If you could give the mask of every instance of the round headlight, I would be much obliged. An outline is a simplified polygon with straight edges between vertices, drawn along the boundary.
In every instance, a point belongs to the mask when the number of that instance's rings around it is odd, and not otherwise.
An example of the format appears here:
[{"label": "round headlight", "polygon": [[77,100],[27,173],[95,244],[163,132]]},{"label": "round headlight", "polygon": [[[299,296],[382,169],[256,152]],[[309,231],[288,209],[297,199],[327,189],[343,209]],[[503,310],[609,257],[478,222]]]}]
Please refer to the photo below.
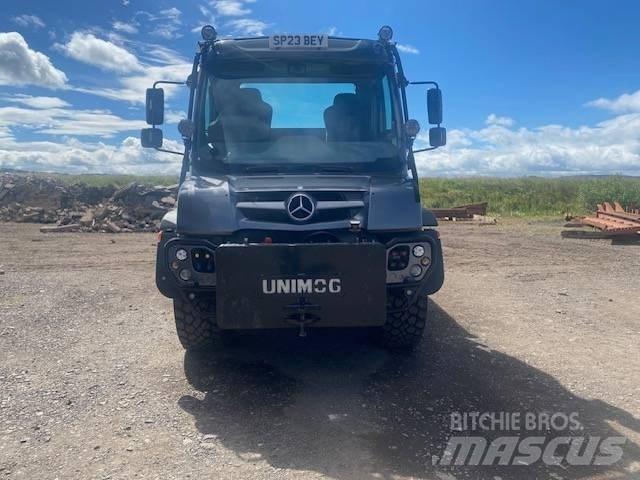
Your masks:
[{"label": "round headlight", "polygon": [[381,27],[378,33],[380,40],[387,42],[391,40],[393,35],[393,31],[391,27],[386,25],[382,27]]},{"label": "round headlight", "polygon": [[186,260],[188,256],[188,252],[184,249],[178,249],[176,252],[176,258],[181,261],[182,261]]},{"label": "round headlight", "polygon": [[419,258],[423,256],[425,254],[425,250],[423,246],[421,245],[418,245],[414,246],[412,251],[414,256]]},{"label": "round headlight", "polygon": [[202,38],[206,41],[212,41],[216,39],[217,35],[217,33],[214,27],[210,25],[204,25],[201,30],[201,34]]},{"label": "round headlight", "polygon": [[421,266],[416,264],[417,265],[413,265],[410,269],[410,274],[414,277],[418,277],[422,274],[422,270],[423,271]]},{"label": "round headlight", "polygon": [[184,269],[179,272],[179,276],[183,281],[187,281],[191,279],[192,274],[190,270],[186,269]]}]

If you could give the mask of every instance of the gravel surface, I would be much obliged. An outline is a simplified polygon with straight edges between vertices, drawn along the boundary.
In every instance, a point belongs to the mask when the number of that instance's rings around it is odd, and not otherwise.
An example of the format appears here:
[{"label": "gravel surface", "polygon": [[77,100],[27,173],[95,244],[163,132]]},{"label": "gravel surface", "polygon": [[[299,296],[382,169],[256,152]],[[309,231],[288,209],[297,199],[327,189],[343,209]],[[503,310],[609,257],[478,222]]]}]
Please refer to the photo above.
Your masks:
[{"label": "gravel surface", "polygon": [[[640,478],[640,245],[597,240],[561,240],[559,224],[516,223],[496,226],[453,224],[442,226],[447,272],[445,287],[431,299],[430,335],[413,355],[390,353],[370,345],[362,331],[314,331],[304,340],[287,331],[233,338],[205,357],[184,354],[175,335],[170,301],[155,291],[153,234],[40,234],[37,225],[0,223],[0,478],[51,479],[193,478],[198,479],[328,478],[343,479],[529,479],[636,479]],[[558,465],[448,467],[437,463],[450,436],[452,412],[576,412],[583,430],[572,435],[627,437],[621,461],[605,467]],[[488,432],[489,441],[500,433]]]}]

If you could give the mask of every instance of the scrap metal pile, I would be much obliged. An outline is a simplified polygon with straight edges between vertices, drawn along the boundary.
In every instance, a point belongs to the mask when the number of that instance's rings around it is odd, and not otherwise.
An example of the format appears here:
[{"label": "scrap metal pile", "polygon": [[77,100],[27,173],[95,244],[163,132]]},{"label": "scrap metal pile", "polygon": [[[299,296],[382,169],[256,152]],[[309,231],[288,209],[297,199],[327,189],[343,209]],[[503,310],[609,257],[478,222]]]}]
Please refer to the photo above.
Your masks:
[{"label": "scrap metal pile", "polygon": [[574,219],[574,221],[566,225],[568,227],[579,227],[586,226],[593,227],[601,231],[599,232],[574,230],[562,231],[562,237],[572,237],[609,238],[619,236],[632,236],[640,234],[640,209],[625,209],[618,201],[612,204],[608,202],[597,205],[597,211],[591,215]]},{"label": "scrap metal pile", "polygon": [[88,231],[118,233],[136,231],[156,231],[164,214],[175,206],[176,201],[177,185],[169,186],[151,186],[133,183],[119,189],[113,186],[98,187],[81,184],[66,185],[57,178],[41,175],[5,173],[0,175],[0,221],[15,222],[43,223],[48,225],[41,227],[42,232]]}]

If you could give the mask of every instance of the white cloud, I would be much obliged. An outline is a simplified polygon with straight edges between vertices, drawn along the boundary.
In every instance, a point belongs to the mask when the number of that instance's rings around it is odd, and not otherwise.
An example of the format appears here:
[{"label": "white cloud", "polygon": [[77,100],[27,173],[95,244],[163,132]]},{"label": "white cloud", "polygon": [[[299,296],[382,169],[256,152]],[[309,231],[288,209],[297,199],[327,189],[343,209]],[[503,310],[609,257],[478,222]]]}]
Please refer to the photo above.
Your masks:
[{"label": "white cloud", "polygon": [[500,126],[509,127],[514,126],[515,122],[512,118],[504,116],[498,116],[492,112],[485,121],[485,125],[496,125]]},{"label": "white cloud", "polygon": [[24,14],[15,17],[14,16],[12,20],[17,24],[23,27],[27,27],[32,26],[35,28],[42,28],[46,26],[40,17],[33,15]]},{"label": "white cloud", "polygon": [[111,42],[100,39],[91,33],[78,31],[73,33],[69,41],[65,44],[56,44],[56,48],[60,50],[68,56],[80,62],[95,66],[103,70],[111,71],[121,73],[128,73],[142,70],[142,67],[135,56],[124,48]]},{"label": "white cloud", "polygon": [[182,35],[180,31],[182,24],[181,17],[182,13],[177,7],[171,7],[171,8],[160,10],[157,14],[145,11],[138,11],[135,16],[144,18],[143,24],[147,25],[147,30],[151,35],[167,39],[175,39],[181,37]]},{"label": "white cloud", "polygon": [[[151,87],[154,81],[160,79],[176,81],[185,81],[190,73],[192,67],[191,63],[180,63],[171,65],[153,66],[147,65],[144,69],[144,73],[137,75],[121,77],[118,80],[118,86],[109,88],[101,87],[94,87],[90,88],[80,87],[74,89],[80,92],[99,96],[117,101],[125,101],[134,104],[144,104],[146,89]],[[179,87],[168,85],[162,85],[165,91],[165,100],[171,97],[172,93]]]},{"label": "white cloud", "polygon": [[411,54],[418,54],[420,53],[419,49],[411,45],[407,44],[396,44],[397,49],[401,52]]},{"label": "white cloud", "polygon": [[34,96],[19,94],[14,94],[13,96],[0,98],[1,101],[12,103],[19,103],[26,106],[37,109],[63,108],[69,106],[69,103],[57,97],[39,96]]},{"label": "white cloud", "polygon": [[115,21],[111,24],[116,31],[129,34],[134,34],[138,33],[138,29],[136,24],[119,21]]},{"label": "white cloud", "polygon": [[229,21],[227,25],[232,28],[234,34],[240,35],[253,36],[261,36],[265,35],[264,31],[271,26],[266,23],[259,20],[247,18],[242,18]]},{"label": "white cloud", "polygon": [[222,16],[243,16],[247,15],[251,13],[251,9],[247,8],[247,4],[255,3],[255,0],[214,0],[212,4],[218,14]]},{"label": "white cloud", "polygon": [[109,137],[121,132],[133,131],[145,127],[146,123],[142,120],[126,119],[113,114],[107,110],[78,110],[71,108],[28,108],[13,106],[0,107],[0,126],[11,129],[18,127],[32,130],[34,133],[56,135],[67,135]]},{"label": "white cloud", "polygon": [[[0,167],[26,170],[71,173],[126,173],[149,174],[179,174],[182,156],[158,152],[152,149],[143,149],[138,138],[128,137],[116,145],[110,145],[100,142],[90,143],[71,138],[59,143],[51,142],[17,142],[14,138],[0,136]],[[180,152],[183,148],[182,143],[171,140],[165,140],[163,147]]]},{"label": "white cloud", "polygon": [[[640,113],[619,116],[593,126],[571,128],[558,125],[548,125],[533,129],[523,128],[515,129],[497,125],[490,125],[479,130],[455,129],[450,131],[448,145],[443,149],[417,154],[417,164],[422,175],[494,175],[505,176],[528,175],[599,174],[613,173],[640,174],[640,139],[637,133],[640,129]],[[422,133],[416,148],[427,143],[426,135]]]},{"label": "white cloud", "polygon": [[611,111],[617,113],[640,112],[640,90],[630,94],[625,93],[614,99],[599,98],[589,102],[585,105]]},{"label": "white cloud", "polygon": [[65,86],[67,78],[64,72],[55,68],[47,56],[30,48],[24,38],[18,32],[0,33],[0,85],[20,86],[25,85],[35,85],[50,88],[61,88]]}]

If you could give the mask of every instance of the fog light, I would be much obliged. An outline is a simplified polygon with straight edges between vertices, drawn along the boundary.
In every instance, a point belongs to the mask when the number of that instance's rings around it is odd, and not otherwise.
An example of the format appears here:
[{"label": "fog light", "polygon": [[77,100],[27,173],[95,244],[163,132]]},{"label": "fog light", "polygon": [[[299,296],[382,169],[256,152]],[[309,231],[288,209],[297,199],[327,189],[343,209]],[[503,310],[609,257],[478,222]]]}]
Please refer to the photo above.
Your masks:
[{"label": "fog light", "polygon": [[421,245],[417,245],[413,247],[413,255],[418,258],[423,256],[425,252],[425,250],[423,246]]},{"label": "fog light", "polygon": [[430,258],[425,256],[426,257],[421,258],[420,263],[424,266],[426,267],[427,266],[430,264]]},{"label": "fog light", "polygon": [[176,258],[181,261],[182,261],[186,260],[188,256],[188,252],[184,249],[178,249],[176,252]]},{"label": "fog light", "polygon": [[186,269],[184,269],[179,272],[179,276],[183,281],[187,281],[191,279],[192,274],[190,270]]},{"label": "fog light", "polygon": [[410,269],[410,274],[414,277],[419,277],[422,273],[422,267],[419,265],[413,265]]},{"label": "fog light", "polygon": [[388,262],[387,266],[388,270],[392,271],[396,271],[403,270],[407,267],[409,263],[410,253],[410,247],[407,245],[398,245],[391,250],[388,255]]}]

